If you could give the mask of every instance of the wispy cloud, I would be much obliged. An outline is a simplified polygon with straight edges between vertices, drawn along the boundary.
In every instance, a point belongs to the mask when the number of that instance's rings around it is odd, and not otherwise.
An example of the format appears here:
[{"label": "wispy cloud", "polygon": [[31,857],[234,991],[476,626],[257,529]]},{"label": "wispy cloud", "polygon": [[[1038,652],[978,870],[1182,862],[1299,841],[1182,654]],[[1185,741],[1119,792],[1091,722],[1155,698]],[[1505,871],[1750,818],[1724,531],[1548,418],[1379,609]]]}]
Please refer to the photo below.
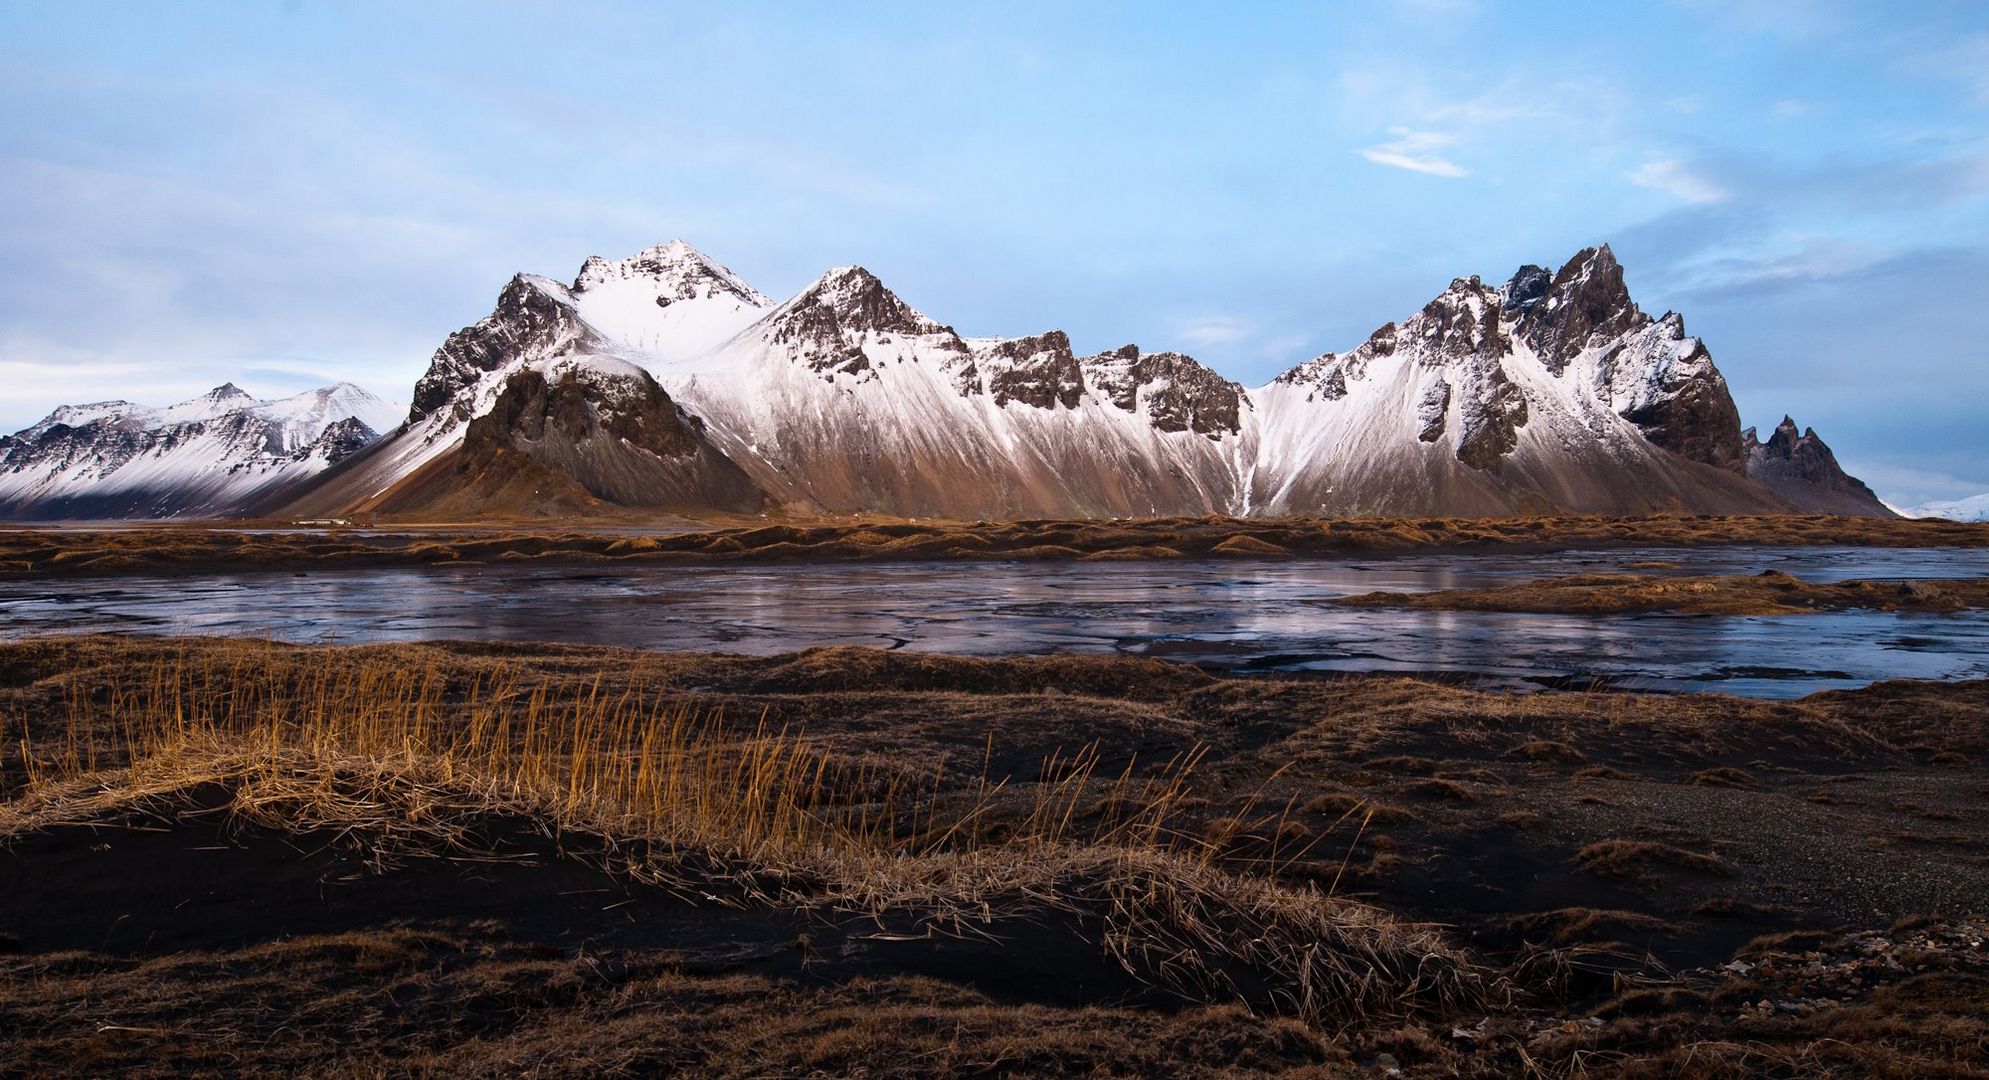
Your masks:
[{"label": "wispy cloud", "polygon": [[1204,348],[1231,345],[1243,340],[1252,333],[1253,327],[1248,321],[1233,316],[1215,315],[1191,320],[1182,324],[1177,330],[1177,334],[1191,345]]},{"label": "wispy cloud", "polygon": [[1841,279],[1864,272],[1900,253],[1853,241],[1818,235],[1792,234],[1765,240],[1761,247],[1705,259],[1696,269],[1700,288],[1735,292],[1745,290],[1766,290]]},{"label": "wispy cloud", "polygon": [[1389,141],[1356,151],[1363,157],[1374,163],[1432,175],[1456,178],[1468,175],[1466,170],[1440,152],[1457,143],[1454,136],[1437,132],[1416,130],[1404,127],[1391,127],[1388,133],[1396,137]]},{"label": "wispy cloud", "polygon": [[1684,201],[1695,204],[1720,202],[1730,197],[1730,192],[1687,162],[1672,158],[1655,158],[1624,174],[1630,181],[1638,186],[1666,192]]}]

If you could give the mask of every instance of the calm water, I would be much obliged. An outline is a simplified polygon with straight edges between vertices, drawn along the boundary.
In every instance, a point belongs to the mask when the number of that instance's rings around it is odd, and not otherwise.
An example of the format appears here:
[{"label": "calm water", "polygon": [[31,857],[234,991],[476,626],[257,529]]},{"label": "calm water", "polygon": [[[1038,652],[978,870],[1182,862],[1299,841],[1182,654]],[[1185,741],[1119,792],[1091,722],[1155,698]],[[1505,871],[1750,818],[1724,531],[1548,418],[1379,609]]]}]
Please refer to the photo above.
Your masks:
[{"label": "calm water", "polygon": [[1784,570],[1817,582],[1850,578],[1965,577],[1989,574],[1989,553],[1951,550],[1743,548],[1417,556],[1325,561],[1092,563],[944,563],[563,568],[477,567],[0,582],[0,636],[94,629],[162,634],[248,634],[302,642],[461,639],[595,643],[663,650],[774,653],[833,643],[978,655],[1072,651],[1156,656],[1242,671],[1385,671],[1453,674],[1485,686],[1610,685],[1628,688],[1709,690],[1782,698],[1894,677],[1989,678],[1989,613],[1910,615],[1864,612],[1778,617],[1516,615],[1348,610],[1326,603],[1334,597],[1377,589],[1418,590],[1482,586],[1526,578],[1612,570],[1652,560],[1680,563],[1679,574]]}]

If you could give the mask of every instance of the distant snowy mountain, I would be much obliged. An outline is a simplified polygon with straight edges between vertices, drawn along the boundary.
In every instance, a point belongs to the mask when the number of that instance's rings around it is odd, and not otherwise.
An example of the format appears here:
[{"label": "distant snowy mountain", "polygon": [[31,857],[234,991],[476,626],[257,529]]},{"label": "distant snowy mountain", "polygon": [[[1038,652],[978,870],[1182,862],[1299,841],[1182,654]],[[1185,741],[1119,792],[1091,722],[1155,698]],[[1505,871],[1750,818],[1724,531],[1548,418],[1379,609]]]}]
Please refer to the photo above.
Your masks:
[{"label": "distant snowy mountain", "polygon": [[[1185,355],[1126,347],[1079,357],[1061,330],[1016,338],[968,338],[913,308],[862,267],[837,268],[778,304],[680,240],[619,261],[589,258],[572,284],[525,274],[511,280],[489,317],[449,337],[418,384],[406,427],[320,481],[290,509],[294,513],[515,511],[609,504],[977,518],[1165,514],[1488,514],[1539,511],[1787,512],[1792,502],[1748,476],[1749,450],[1724,379],[1675,313],[1652,319],[1633,304],[1609,248],[1586,249],[1556,272],[1529,265],[1499,288],[1462,278],[1419,312],[1379,330],[1355,350],[1316,357],[1261,387],[1246,390]],[[633,400],[668,434],[653,445],[603,434]],[[541,408],[509,425],[487,420],[503,399],[520,395],[565,401],[552,425]],[[529,484],[492,472],[497,456],[529,469]]]},{"label": "distant snowy mountain", "polygon": [[348,382],[272,401],[257,400],[230,382],[200,397],[158,409],[117,401],[60,407],[39,423],[0,440],[0,517],[23,519],[127,517],[208,517],[241,513],[262,500],[286,497],[327,467],[353,456],[398,422],[399,408]]},{"label": "distant snowy mountain", "polygon": [[1935,517],[1968,522],[1989,522],[1989,492],[1957,500],[1929,502],[1904,511],[1909,517]]}]

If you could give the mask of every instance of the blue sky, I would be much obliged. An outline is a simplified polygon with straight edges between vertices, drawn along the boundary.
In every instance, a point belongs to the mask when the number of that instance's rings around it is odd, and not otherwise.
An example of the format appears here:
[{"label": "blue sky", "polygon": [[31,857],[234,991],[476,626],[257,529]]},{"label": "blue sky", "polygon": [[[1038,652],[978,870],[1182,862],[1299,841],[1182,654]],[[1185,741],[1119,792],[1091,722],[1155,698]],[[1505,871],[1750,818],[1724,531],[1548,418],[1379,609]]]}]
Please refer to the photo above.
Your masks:
[{"label": "blue sky", "polygon": [[1989,491],[1989,3],[1929,0],[1895,5],[1803,0],[1598,4],[1446,0],[1277,6],[993,4],[701,5],[469,3],[106,4],[0,3],[0,429],[24,427],[57,403],[115,397],[165,403],[230,379],[267,396],[346,378],[402,399],[444,334],[485,314],[505,278],[521,269],[569,278],[587,254],[621,255],[681,235],[775,296],[793,292],[829,266],[861,262],[926,312],[973,335],[1067,328],[1079,348],[1178,347],[1249,384],[1414,310],[1456,275],[1496,277],[1609,240],[1646,310],[1680,309],[1729,377],[1746,422],[1770,426],[1786,411],[1817,430],[1886,497],[1909,502]]}]

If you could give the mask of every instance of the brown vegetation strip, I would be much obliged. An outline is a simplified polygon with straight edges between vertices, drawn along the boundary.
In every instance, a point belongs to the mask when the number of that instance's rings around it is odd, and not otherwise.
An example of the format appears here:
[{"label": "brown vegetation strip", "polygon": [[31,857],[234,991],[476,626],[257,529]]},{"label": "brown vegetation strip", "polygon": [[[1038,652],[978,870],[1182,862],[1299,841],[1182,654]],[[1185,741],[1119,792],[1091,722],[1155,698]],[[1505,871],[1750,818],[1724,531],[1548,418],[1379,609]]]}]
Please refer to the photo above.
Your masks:
[{"label": "brown vegetation strip", "polygon": [[869,561],[955,559],[1122,559],[1315,557],[1378,552],[1753,544],[1960,547],[1989,547],[1989,524],[1812,516],[1727,517],[1665,515],[1637,518],[1586,517],[1374,519],[1244,519],[1217,517],[1144,519],[780,524],[651,535],[575,530],[495,532],[440,529],[370,534],[360,530],[246,531],[221,527],[168,527],[103,530],[27,528],[0,531],[0,576],[484,563],[524,560],[604,561],[628,564],[747,561]]},{"label": "brown vegetation strip", "polygon": [[984,660],[846,648],[764,657],[654,654],[603,648],[458,643],[330,648],[243,641],[74,637],[0,645],[0,1072],[868,1075],[1409,1075],[1981,1076],[1989,1031],[1989,837],[1989,682],[1892,683],[1787,702],[1595,692],[1483,693],[1408,678],[1240,679],[1149,660],[1070,656]]},{"label": "brown vegetation strip", "polygon": [[1943,612],[1989,607],[1989,578],[1892,581],[1854,580],[1814,585],[1782,572],[1770,571],[1754,575],[1674,576],[1628,574],[1578,575],[1489,588],[1407,592],[1379,591],[1338,599],[1345,606],[1433,610],[1612,615],[1645,612],[1723,615],[1782,615],[1858,609]]}]

